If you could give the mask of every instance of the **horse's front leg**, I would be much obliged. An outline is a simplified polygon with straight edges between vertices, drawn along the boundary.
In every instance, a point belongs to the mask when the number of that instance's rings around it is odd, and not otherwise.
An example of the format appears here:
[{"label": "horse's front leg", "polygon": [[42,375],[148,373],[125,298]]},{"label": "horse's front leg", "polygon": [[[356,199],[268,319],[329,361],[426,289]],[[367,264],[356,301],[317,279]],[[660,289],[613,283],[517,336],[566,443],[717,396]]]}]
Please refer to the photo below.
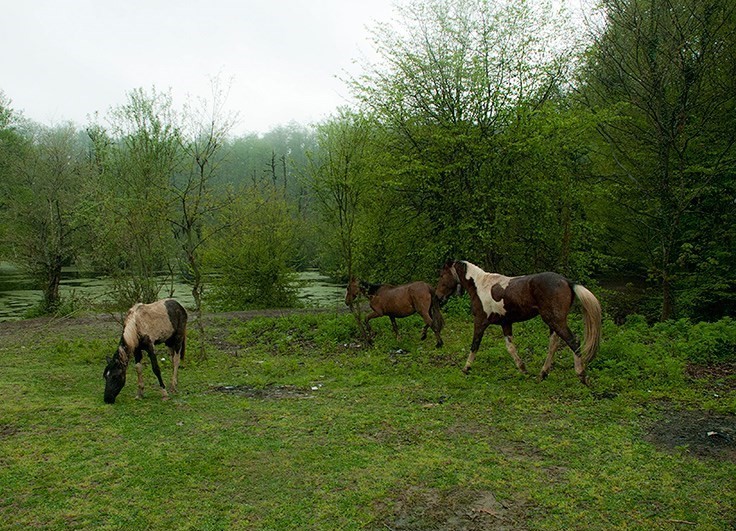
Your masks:
[{"label": "horse's front leg", "polygon": [[142,371],[142,353],[140,347],[134,351],[135,365],[137,376],[137,390],[136,399],[142,399],[143,397],[144,385]]},{"label": "horse's front leg", "polygon": [[368,335],[369,337],[373,337],[375,335],[369,323],[370,320],[381,316],[378,312],[374,311],[373,312],[366,316],[364,320],[364,324]]},{"label": "horse's front leg", "polygon": [[394,333],[397,340],[397,341],[400,340],[400,336],[396,320],[394,316],[389,316]]},{"label": "horse's front leg", "polygon": [[489,323],[476,321],[474,324],[474,333],[469,356],[463,369],[464,374],[468,374],[475,359],[478,350],[480,346],[483,335]]},{"label": "horse's front leg", "polygon": [[504,335],[505,342],[507,350],[514,360],[517,367],[522,373],[527,373],[524,362],[518,354],[517,350],[513,342],[512,325],[510,324],[503,324],[502,327]]},{"label": "horse's front leg", "polygon": [[159,381],[162,397],[163,400],[167,400],[169,397],[163,381],[160,368],[158,364],[153,346],[151,345],[149,349],[147,349],[152,368],[153,371]]}]

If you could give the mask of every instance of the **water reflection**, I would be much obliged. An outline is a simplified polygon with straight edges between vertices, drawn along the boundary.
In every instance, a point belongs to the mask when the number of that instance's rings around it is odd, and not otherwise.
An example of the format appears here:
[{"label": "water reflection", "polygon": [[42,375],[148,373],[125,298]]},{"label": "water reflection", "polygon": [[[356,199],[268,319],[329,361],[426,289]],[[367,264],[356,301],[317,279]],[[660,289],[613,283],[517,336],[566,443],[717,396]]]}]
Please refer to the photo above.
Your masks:
[{"label": "water reflection", "polygon": [[[21,320],[26,312],[40,303],[43,299],[42,291],[34,287],[29,277],[21,270],[7,263],[0,262],[0,321]],[[314,269],[299,273],[299,298],[304,306],[325,308],[340,306],[344,299],[344,286],[335,284]],[[60,289],[62,298],[75,297],[96,304],[103,304],[111,299],[109,295],[111,282],[108,278],[91,276],[72,268],[68,268],[63,271]],[[194,306],[190,286],[180,281],[172,283],[161,276],[162,285],[161,297],[169,296],[169,292],[173,289],[173,297],[180,301],[187,309]]]}]

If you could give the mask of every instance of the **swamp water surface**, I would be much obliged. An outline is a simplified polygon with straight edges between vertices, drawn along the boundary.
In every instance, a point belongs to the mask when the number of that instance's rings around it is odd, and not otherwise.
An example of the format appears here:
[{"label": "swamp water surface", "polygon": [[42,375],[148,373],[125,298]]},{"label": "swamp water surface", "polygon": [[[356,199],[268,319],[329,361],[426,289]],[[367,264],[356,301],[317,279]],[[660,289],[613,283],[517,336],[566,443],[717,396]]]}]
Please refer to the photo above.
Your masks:
[{"label": "swamp water surface", "polygon": [[[26,312],[41,302],[43,298],[42,291],[35,288],[30,278],[21,270],[6,262],[0,262],[0,321],[9,321],[23,319]],[[331,281],[317,271],[309,270],[298,274],[299,297],[303,305],[309,307],[330,308],[344,304],[345,287]],[[61,298],[75,297],[83,300],[87,300],[94,304],[98,304],[108,300],[112,282],[108,278],[88,275],[73,268],[64,268],[61,286]],[[190,287],[179,279],[172,284],[166,281],[160,293],[161,298],[169,296],[169,289],[173,290],[173,297],[181,302],[188,309],[193,307],[193,300]]]}]

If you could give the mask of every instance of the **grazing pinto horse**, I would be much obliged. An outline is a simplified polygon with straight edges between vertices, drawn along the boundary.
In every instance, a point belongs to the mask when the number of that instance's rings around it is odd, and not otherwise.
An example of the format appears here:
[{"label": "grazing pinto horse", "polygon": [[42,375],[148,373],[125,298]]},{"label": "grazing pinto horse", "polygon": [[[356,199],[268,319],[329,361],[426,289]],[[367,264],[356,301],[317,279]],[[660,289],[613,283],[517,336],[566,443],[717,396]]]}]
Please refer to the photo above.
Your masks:
[{"label": "grazing pinto horse", "polygon": [[[530,319],[539,315],[550,328],[550,336],[548,354],[540,375],[540,379],[546,378],[552,366],[554,354],[559,346],[559,338],[563,339],[574,353],[575,370],[582,383],[587,384],[585,369],[597,352],[601,333],[601,307],[595,296],[583,286],[573,283],[557,273],[548,272],[517,277],[510,277],[486,272],[468,261],[451,261],[444,264],[436,291],[439,298],[443,301],[462,288],[469,293],[474,321],[474,332],[470,354],[463,370],[467,374],[474,360],[486,328],[491,324],[497,324],[502,327],[507,349],[522,372],[526,372],[524,363],[519,356],[513,343],[512,324]],[[580,352],[580,344],[566,322],[571,305],[577,295],[583,309],[585,332],[585,341]]]},{"label": "grazing pinto horse", "polygon": [[152,369],[159,381],[163,400],[168,398],[154,350],[154,345],[164,342],[169,349],[173,365],[173,373],[170,387],[172,392],[176,392],[178,368],[180,360],[184,358],[187,317],[187,311],[175,299],[165,299],[149,304],[137,303],[128,311],[124,321],[124,327],[118,348],[112,358],[108,358],[108,363],[104,371],[103,376],[106,382],[104,396],[104,402],[112,404],[125,384],[127,368],[131,355],[135,358],[138,381],[138,389],[136,398],[142,398],[144,389],[142,373],[142,351],[147,351]]},{"label": "grazing pinto horse", "polygon": [[428,329],[432,328],[437,339],[436,348],[442,347],[443,343],[440,333],[444,325],[444,319],[440,311],[439,302],[432,287],[427,283],[418,281],[398,286],[382,284],[372,284],[352,278],[347,288],[345,302],[349,306],[359,294],[365,295],[369,300],[370,307],[374,311],[365,317],[365,325],[370,334],[374,334],[368,322],[375,317],[389,316],[396,337],[399,338],[398,328],[395,319],[409,316],[415,313],[419,313],[425,323],[421,339],[426,339]]}]

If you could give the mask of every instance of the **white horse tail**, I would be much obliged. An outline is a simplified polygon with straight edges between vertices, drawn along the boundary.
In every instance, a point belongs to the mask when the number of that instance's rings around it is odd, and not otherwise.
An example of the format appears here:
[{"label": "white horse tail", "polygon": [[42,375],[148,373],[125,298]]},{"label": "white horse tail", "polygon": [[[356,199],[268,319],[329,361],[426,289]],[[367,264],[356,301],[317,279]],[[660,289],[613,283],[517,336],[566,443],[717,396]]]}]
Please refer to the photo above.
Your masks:
[{"label": "white horse tail", "polygon": [[574,293],[580,301],[583,308],[584,324],[584,343],[582,347],[582,356],[583,360],[586,365],[596,356],[599,346],[601,338],[602,318],[601,306],[597,298],[588,289],[581,285],[577,284],[573,287]]}]

